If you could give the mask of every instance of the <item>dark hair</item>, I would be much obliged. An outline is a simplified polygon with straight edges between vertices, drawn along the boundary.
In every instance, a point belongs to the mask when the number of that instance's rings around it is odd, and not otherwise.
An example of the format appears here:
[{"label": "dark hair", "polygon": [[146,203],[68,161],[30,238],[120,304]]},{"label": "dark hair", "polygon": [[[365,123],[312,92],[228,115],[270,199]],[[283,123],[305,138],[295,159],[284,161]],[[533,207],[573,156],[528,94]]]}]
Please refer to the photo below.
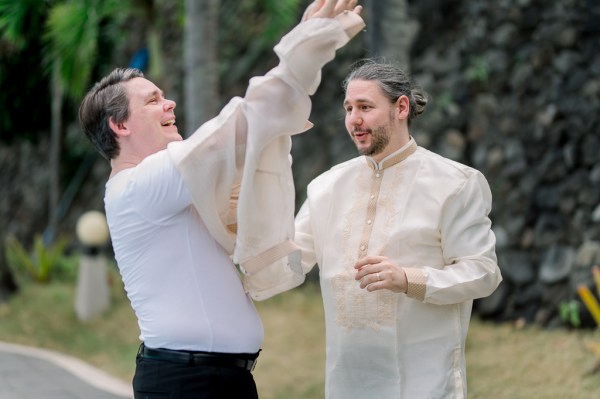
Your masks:
[{"label": "dark hair", "polygon": [[145,77],[140,70],[133,68],[117,68],[94,85],[84,98],[79,109],[79,120],[85,134],[102,156],[109,161],[119,155],[120,149],[115,134],[109,126],[110,117],[116,124],[126,121],[129,116],[129,100],[123,83],[137,77]]},{"label": "dark hair", "polygon": [[351,81],[356,79],[370,81],[376,81],[382,92],[393,104],[400,97],[405,94],[409,100],[409,111],[408,124],[424,111],[428,101],[427,95],[422,89],[415,87],[407,73],[394,65],[386,63],[381,63],[372,59],[369,59],[357,62],[351,71],[343,82],[343,88],[346,93],[348,85]]}]

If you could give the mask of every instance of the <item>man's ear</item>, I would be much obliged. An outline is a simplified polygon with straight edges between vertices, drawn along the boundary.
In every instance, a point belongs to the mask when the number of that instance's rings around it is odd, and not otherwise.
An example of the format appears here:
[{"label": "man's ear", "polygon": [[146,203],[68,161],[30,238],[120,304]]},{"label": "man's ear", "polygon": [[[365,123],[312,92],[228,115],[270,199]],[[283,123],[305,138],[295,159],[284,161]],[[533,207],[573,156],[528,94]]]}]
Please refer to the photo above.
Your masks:
[{"label": "man's ear", "polygon": [[111,116],[109,119],[109,126],[117,136],[118,137],[128,136],[130,134],[129,130],[124,123],[118,123],[114,122],[113,118]]},{"label": "man's ear", "polygon": [[401,95],[397,100],[395,105],[396,107],[396,112],[399,119],[402,120],[408,119],[410,111],[410,103],[408,97],[405,95]]}]

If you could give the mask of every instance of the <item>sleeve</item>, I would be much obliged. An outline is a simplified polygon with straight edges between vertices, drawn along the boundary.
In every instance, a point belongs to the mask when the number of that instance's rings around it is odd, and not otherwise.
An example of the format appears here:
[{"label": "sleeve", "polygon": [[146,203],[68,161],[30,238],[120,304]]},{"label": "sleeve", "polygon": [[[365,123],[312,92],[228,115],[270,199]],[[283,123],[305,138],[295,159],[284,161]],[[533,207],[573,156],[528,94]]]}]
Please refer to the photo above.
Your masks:
[{"label": "sleeve", "polygon": [[301,258],[303,275],[309,273],[317,262],[316,256],[315,243],[310,221],[308,198],[301,207],[295,219],[295,242],[301,250]]},{"label": "sleeve", "polygon": [[[290,161],[291,135],[307,130],[311,106],[310,97],[319,85],[322,67],[334,58],[336,50],[345,44],[365,25],[356,13],[342,13],[335,19],[312,19],[300,24],[280,41],[275,48],[281,63],[263,78],[256,78],[253,84],[259,86],[268,84],[273,93],[248,96],[244,109],[248,119],[248,136],[238,209],[238,232],[233,259],[248,271],[257,271],[293,252],[299,252],[294,240],[295,191]],[[262,231],[258,237],[256,231]]]},{"label": "sleeve", "polygon": [[172,217],[172,215],[188,207],[191,203],[191,198],[179,172],[169,160],[168,155],[165,151],[160,151],[143,160],[137,167],[131,169],[131,180],[127,183],[135,187],[132,191],[135,197],[134,202],[140,205],[136,207],[139,214],[148,219],[161,223]]},{"label": "sleeve", "polygon": [[[249,277],[267,268],[273,273],[281,267],[299,270],[299,250],[294,243],[294,187],[290,161],[291,135],[306,131],[311,108],[310,96],[320,83],[320,72],[325,63],[334,58],[336,49],[346,44],[365,24],[356,13],[344,13],[333,19],[312,19],[300,24],[284,37],[275,49],[280,59],[280,64],[264,76],[252,78],[244,98],[233,98],[217,117],[202,125],[188,140],[169,144],[169,151],[189,190],[194,204],[212,235]],[[246,285],[256,292],[263,292],[252,297],[263,299],[286,287],[291,288],[288,284],[279,285],[275,290],[262,289],[262,280],[275,285],[273,276]],[[232,189],[239,185],[236,220],[232,220],[231,207]]]},{"label": "sleeve", "polygon": [[407,296],[429,303],[442,305],[458,303],[490,295],[500,283],[502,279],[495,252],[495,237],[491,229],[491,222],[488,215],[491,210],[492,196],[487,182],[481,173],[477,172],[468,178],[456,194],[450,197],[443,207],[441,227],[441,244],[446,266],[440,269],[426,266],[422,268],[405,268],[408,284]]}]

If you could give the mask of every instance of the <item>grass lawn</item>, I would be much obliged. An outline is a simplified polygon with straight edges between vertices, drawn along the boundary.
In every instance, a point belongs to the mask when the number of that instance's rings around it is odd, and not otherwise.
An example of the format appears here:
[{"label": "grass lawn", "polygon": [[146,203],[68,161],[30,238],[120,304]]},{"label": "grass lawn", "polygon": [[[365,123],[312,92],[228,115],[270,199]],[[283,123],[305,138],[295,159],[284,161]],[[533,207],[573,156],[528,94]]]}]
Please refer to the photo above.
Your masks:
[{"label": "grass lawn", "polygon": [[[600,331],[572,331],[560,330],[548,331],[533,327],[518,329],[508,324],[497,325],[473,319],[469,335],[467,349],[469,399],[570,399],[600,398],[600,371],[590,372],[600,359],[586,348],[587,342],[600,342]],[[111,275],[112,287],[112,305],[110,310],[100,318],[85,324],[78,322],[73,309],[74,297],[74,283],[53,283],[48,285],[28,284],[8,302],[0,305],[0,340],[8,342],[53,349],[82,359],[125,381],[130,381],[133,374],[135,352],[139,344],[137,325],[127,300],[122,291],[118,275]],[[265,325],[265,343],[254,374],[256,379],[261,399],[323,399],[324,369],[324,320],[318,288],[312,284],[300,288],[256,304]]]}]

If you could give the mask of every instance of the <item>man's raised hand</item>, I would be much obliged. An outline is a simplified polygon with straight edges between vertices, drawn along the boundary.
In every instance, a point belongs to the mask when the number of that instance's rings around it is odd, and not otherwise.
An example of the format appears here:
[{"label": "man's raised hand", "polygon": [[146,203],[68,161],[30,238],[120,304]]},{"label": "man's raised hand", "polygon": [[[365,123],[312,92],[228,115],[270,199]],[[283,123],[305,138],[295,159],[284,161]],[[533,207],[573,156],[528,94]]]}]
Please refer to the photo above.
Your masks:
[{"label": "man's raised hand", "polygon": [[362,6],[357,5],[358,0],[316,0],[307,7],[304,13],[302,20],[303,21],[313,18],[332,18],[345,11],[352,11],[358,14],[362,11]]}]

